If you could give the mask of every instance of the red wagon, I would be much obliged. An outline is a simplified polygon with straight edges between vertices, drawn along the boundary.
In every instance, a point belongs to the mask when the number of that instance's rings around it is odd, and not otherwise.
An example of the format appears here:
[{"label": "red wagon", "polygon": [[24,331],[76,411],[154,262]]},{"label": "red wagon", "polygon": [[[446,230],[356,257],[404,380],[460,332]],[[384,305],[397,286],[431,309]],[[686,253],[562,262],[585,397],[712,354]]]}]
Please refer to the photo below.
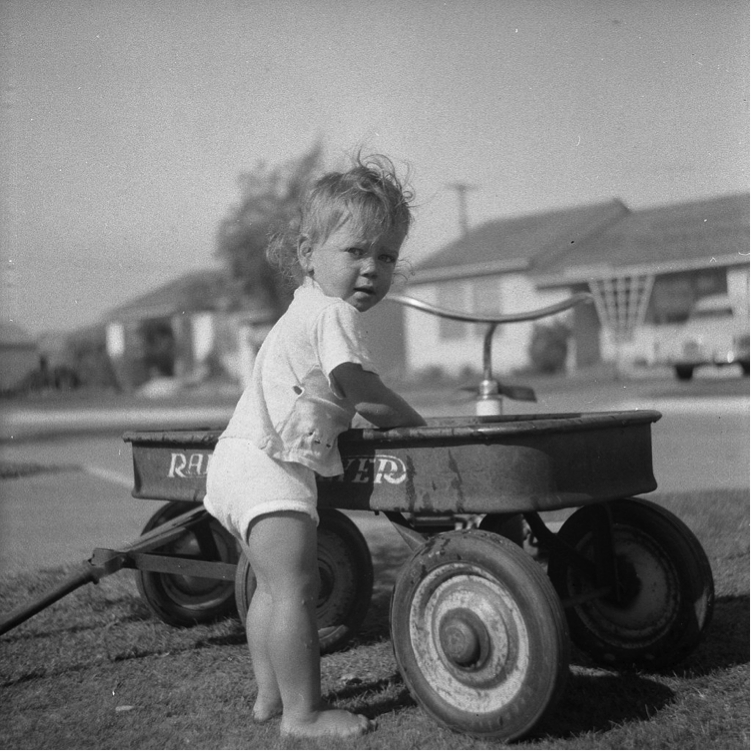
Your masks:
[{"label": "red wagon", "polygon": [[[351,430],[339,439],[346,474],[335,479],[319,479],[319,566],[323,585],[318,611],[322,649],[337,649],[356,633],[370,602],[374,574],[365,538],[342,510],[367,510],[387,515],[414,551],[396,581],[391,607],[391,632],[397,664],[414,698],[439,722],[472,735],[516,738],[529,731],[555,703],[567,676],[569,639],[606,666],[664,667],[680,660],[698,643],[708,624],[714,602],[711,569],[697,539],[679,519],[655,504],[633,496],[656,489],[651,457],[651,424],[661,417],[656,411],[439,419],[425,427],[388,430]],[[153,611],[166,622],[181,625],[213,619],[238,609],[243,617],[254,591],[253,572],[232,539],[199,505],[205,491],[205,475],[219,431],[128,432],[134,459],[135,497],[168,500],[143,531],[166,530],[172,538],[147,552],[133,552],[127,565],[138,568],[139,589]],[[521,516],[549,553],[547,572],[513,540],[513,520]],[[540,512],[577,507],[555,535],[541,520]]]},{"label": "red wagon", "polygon": [[[698,643],[709,625],[715,597],[710,566],[698,540],[678,518],[652,502],[636,497],[657,489],[652,466],[651,425],[662,416],[655,411],[442,418],[418,428],[351,430],[339,437],[345,475],[319,481],[319,564],[322,585],[318,613],[322,650],[338,649],[356,633],[369,607],[374,572],[367,542],[345,510],[380,512],[393,522],[413,551],[397,578],[391,601],[391,633],[397,665],[415,700],[440,723],[465,733],[508,740],[527,734],[555,704],[568,674],[569,640],[606,666],[663,667],[681,661]],[[1,634],[77,587],[123,568],[136,569],[139,590],[153,612],[166,623],[183,626],[238,613],[243,619],[255,588],[253,573],[235,541],[202,507],[207,469],[220,429],[126,432],[133,451],[135,497],[166,501],[149,521],[138,541],[118,549],[96,549],[91,559],[56,591],[0,621]],[[525,552],[518,535],[521,518],[547,552],[546,568]],[[576,508],[556,534],[541,521],[542,511]]]}]

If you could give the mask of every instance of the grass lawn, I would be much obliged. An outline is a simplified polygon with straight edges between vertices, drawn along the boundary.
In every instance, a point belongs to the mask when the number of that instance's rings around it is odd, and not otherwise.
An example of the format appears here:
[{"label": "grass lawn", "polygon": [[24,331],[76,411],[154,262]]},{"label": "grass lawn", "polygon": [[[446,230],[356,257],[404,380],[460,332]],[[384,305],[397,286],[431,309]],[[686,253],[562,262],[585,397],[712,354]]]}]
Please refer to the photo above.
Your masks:
[{"label": "grass lawn", "polygon": [[[139,598],[130,572],[123,572],[84,587],[0,638],[0,748],[310,748],[306,742],[289,747],[278,739],[278,721],[255,727],[248,718],[255,691],[244,634],[238,620],[177,630],[154,619]],[[512,745],[522,749],[748,749],[749,745],[749,501],[747,490],[660,496],[654,498],[679,516],[698,536],[712,564],[717,598],[713,620],[705,641],[681,664],[664,673],[618,672],[596,666],[574,648],[568,685],[560,704],[532,737]],[[329,700],[378,720],[376,732],[345,745],[327,740],[321,748],[406,749],[481,749],[502,747],[498,742],[477,740],[442,728],[420,710],[399,677],[390,643],[388,610],[391,586],[408,549],[376,536],[369,539],[376,569],[376,584],[371,612],[352,647],[322,659],[323,690]],[[38,595],[65,573],[61,568],[7,577],[0,581],[0,612],[6,612]]]}]

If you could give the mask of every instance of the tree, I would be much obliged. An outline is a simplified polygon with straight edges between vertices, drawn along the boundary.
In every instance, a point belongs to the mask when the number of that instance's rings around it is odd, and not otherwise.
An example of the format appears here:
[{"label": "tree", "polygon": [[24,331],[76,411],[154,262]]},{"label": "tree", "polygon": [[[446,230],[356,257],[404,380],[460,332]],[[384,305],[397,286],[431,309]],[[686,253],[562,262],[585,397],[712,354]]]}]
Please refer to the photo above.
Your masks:
[{"label": "tree", "polygon": [[242,199],[220,223],[217,245],[217,255],[225,264],[233,284],[234,295],[247,299],[253,299],[259,306],[268,307],[278,316],[284,312],[291,298],[289,284],[275,268],[266,261],[265,251],[272,233],[284,230],[295,217],[299,204],[310,181],[321,165],[323,148],[319,141],[310,150],[299,157],[276,166],[269,166],[260,160],[253,171],[242,173],[238,179]]}]

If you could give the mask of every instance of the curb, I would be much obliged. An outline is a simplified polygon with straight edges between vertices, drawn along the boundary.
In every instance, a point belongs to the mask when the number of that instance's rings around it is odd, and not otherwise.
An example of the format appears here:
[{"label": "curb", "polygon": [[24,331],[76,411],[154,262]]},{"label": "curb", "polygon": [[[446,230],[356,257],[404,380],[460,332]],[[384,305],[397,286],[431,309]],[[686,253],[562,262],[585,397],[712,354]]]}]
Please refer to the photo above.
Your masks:
[{"label": "curb", "polygon": [[725,414],[749,414],[749,397],[736,396],[738,397],[710,397],[694,400],[675,398],[666,398],[650,400],[628,400],[619,404],[618,409],[628,411],[643,409],[651,409],[666,413]]},{"label": "curb", "polygon": [[[0,412],[0,442],[19,441],[57,436],[66,434],[114,432],[137,429],[196,429],[212,427],[221,427],[227,423],[235,407],[217,407],[168,407],[125,409],[87,409],[76,411],[44,412],[36,410],[17,409]],[[671,397],[652,399],[629,399],[601,405],[593,404],[586,409],[573,411],[629,411],[651,409],[665,413],[702,414],[749,414],[749,398],[742,396],[726,397],[705,397],[698,399]],[[552,411],[572,411],[565,409],[553,409]],[[548,410],[538,409],[529,414]]]}]

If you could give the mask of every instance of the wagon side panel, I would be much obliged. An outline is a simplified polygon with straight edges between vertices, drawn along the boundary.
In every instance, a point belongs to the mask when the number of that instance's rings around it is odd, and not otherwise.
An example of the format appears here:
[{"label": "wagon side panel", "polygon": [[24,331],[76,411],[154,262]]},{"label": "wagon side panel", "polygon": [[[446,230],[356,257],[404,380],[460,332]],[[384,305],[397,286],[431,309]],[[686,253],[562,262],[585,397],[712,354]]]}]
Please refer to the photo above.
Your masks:
[{"label": "wagon side panel", "polygon": [[339,477],[319,480],[319,505],[355,510],[396,511],[425,515],[543,511],[575,506],[649,492],[657,488],[652,465],[650,424],[597,427],[589,430],[528,433],[481,443],[397,446],[364,450],[364,443],[343,455],[345,474]]},{"label": "wagon side panel", "polygon": [[206,476],[214,447],[207,446],[175,445],[139,445],[134,443],[132,448],[134,469],[134,487],[131,495],[136,498],[176,501],[201,502],[206,494]]}]

